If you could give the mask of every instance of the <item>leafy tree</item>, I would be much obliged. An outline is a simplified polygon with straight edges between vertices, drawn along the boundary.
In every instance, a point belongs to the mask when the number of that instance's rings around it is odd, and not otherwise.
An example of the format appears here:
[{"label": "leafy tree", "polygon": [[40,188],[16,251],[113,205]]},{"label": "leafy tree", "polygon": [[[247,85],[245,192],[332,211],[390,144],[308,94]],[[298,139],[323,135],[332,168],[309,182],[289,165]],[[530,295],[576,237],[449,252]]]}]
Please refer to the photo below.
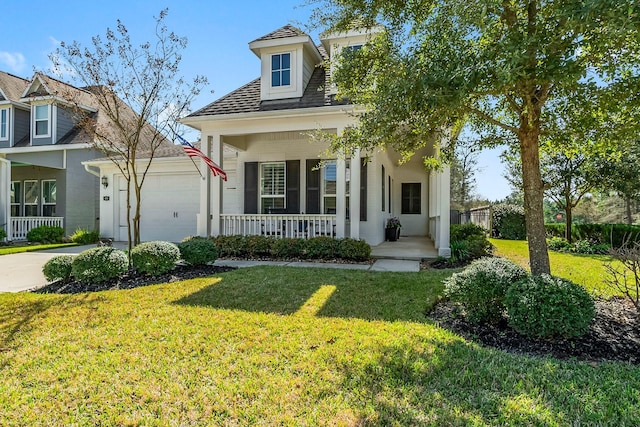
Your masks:
[{"label": "leafy tree", "polygon": [[[164,23],[169,10],[164,8],[156,19],[156,26],[152,41],[137,45],[132,42],[128,29],[119,19],[116,30],[107,29],[104,37],[94,36],[90,47],[83,47],[77,40],[70,43],[62,42],[51,58],[57,71],[73,77],[79,86],[84,86],[92,93],[97,109],[109,119],[101,122],[95,115],[87,115],[85,109],[79,107],[86,98],[75,93],[63,94],[69,102],[76,106],[75,111],[83,117],[80,123],[83,131],[90,135],[93,145],[103,152],[119,169],[127,183],[127,215],[129,248],[140,243],[141,193],[147,174],[154,158],[161,147],[171,143],[167,139],[178,120],[189,108],[190,103],[206,83],[206,78],[199,76],[189,83],[178,75],[182,51],[187,47],[187,39],[169,31]],[[132,218],[131,194],[135,194],[135,210]]]},{"label": "leafy tree", "polygon": [[640,197],[640,142],[634,141],[625,146],[615,154],[613,159],[606,157],[600,158],[598,168],[602,178],[601,189],[613,191],[624,200],[627,224],[633,224],[633,204],[634,200]]},{"label": "leafy tree", "polygon": [[[550,273],[545,236],[543,209],[543,182],[539,165],[539,139],[557,119],[553,114],[562,109],[547,107],[578,94],[592,105],[594,115],[606,114],[610,108],[625,105],[637,94],[640,21],[638,4],[633,0],[602,0],[598,1],[488,0],[403,1],[399,0],[323,0],[313,19],[330,31],[341,32],[357,27],[374,28],[381,23],[386,27],[365,47],[354,53],[349,61],[340,61],[333,75],[340,94],[365,107],[357,126],[346,130],[341,137],[334,140],[335,149],[387,145],[408,156],[431,141],[442,141],[441,149],[451,143],[452,130],[465,118],[482,137],[482,144],[508,143],[516,148],[522,163],[524,199],[531,268],[534,274]],[[633,115],[638,111],[627,107],[623,113]]]},{"label": "leafy tree", "polygon": [[478,147],[472,143],[466,142],[456,144],[451,162],[451,201],[459,206],[465,211],[470,209],[470,203],[474,197],[474,193],[476,189],[476,175],[479,170],[478,165]]}]

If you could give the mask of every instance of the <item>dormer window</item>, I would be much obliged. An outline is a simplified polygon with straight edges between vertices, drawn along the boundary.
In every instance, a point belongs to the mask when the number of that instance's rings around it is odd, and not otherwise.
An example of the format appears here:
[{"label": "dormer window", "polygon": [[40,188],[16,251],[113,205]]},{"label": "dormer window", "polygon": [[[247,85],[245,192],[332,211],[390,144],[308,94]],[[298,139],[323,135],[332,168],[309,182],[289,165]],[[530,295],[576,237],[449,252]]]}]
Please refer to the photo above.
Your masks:
[{"label": "dormer window", "polygon": [[291,83],[291,53],[282,53],[280,54],[275,54],[271,56],[271,79],[273,87],[289,86]]},{"label": "dormer window", "polygon": [[8,129],[9,115],[9,109],[4,108],[6,109],[0,109],[0,140],[6,141],[9,137]]},{"label": "dormer window", "polygon": [[34,121],[35,137],[50,137],[50,105],[36,105],[35,108]]}]

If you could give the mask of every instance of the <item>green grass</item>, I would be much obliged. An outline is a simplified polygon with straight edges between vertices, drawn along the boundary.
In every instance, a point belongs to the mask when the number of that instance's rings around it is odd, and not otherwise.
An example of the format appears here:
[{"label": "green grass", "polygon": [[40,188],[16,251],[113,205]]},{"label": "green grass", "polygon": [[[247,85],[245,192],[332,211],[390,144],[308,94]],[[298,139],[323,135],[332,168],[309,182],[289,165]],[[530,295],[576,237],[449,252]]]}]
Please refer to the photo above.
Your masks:
[{"label": "green grass", "polygon": [[54,244],[40,244],[32,245],[28,244],[21,246],[6,246],[4,247],[0,246],[0,255],[4,255],[17,253],[30,252],[52,249],[71,246],[77,246],[77,243],[58,243]]},{"label": "green grass", "polygon": [[128,290],[75,295],[0,294],[0,425],[358,425],[605,425],[635,425],[640,417],[640,368],[619,363],[593,364],[511,355],[478,346],[427,322],[423,314],[442,294],[441,282],[451,271],[428,271],[417,273],[392,273],[272,267],[256,267],[205,278]]},{"label": "green grass", "polygon": [[[607,255],[591,255],[564,253],[549,251],[549,254],[552,274],[572,281],[583,286],[589,291],[604,297],[621,294],[604,283],[604,279],[606,276],[604,265],[615,260]],[[526,241],[521,241],[494,239],[489,240],[496,248],[495,255],[505,257],[510,259],[526,268],[529,268],[529,263],[528,246]]]}]

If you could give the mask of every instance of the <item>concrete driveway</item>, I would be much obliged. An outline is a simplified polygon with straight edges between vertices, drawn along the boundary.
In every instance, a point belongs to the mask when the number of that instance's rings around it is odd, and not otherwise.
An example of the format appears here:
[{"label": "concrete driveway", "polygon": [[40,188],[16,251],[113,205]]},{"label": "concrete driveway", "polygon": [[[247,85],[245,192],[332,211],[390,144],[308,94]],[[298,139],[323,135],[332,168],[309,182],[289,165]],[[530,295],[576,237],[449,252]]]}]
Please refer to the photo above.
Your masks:
[{"label": "concrete driveway", "polygon": [[85,246],[77,246],[67,247],[43,251],[13,254],[0,256],[0,292],[17,292],[27,290],[46,285],[47,282],[42,273],[42,267],[48,260],[55,256],[63,254],[77,254],[96,245],[89,245]]}]

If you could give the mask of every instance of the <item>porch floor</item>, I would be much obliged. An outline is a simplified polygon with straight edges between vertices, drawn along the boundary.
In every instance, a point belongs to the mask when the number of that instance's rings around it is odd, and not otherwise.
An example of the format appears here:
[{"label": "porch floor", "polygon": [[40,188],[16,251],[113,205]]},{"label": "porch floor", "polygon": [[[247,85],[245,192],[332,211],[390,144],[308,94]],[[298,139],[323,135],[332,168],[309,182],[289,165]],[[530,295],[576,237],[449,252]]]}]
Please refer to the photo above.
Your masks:
[{"label": "porch floor", "polygon": [[420,260],[425,259],[434,259],[438,257],[438,253],[432,240],[426,237],[401,236],[398,240],[394,242],[386,241],[377,246],[373,246],[371,254],[373,258],[384,259]]}]

